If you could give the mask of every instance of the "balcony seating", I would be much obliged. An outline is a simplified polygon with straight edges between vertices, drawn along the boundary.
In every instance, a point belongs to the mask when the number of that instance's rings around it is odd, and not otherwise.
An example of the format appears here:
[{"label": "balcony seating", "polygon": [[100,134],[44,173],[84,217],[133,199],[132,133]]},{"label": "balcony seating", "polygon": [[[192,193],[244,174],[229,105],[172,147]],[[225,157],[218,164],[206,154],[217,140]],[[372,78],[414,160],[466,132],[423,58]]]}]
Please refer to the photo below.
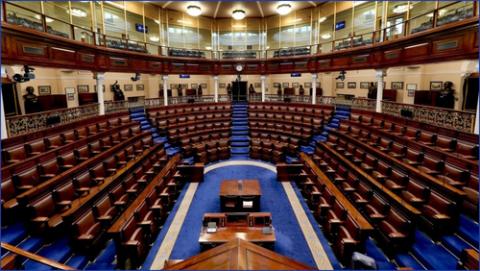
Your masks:
[{"label": "balcony seating", "polygon": [[201,58],[205,58],[205,52],[192,50],[178,49],[169,49],[168,54],[169,52],[169,56],[180,57]]},{"label": "balcony seating", "polygon": [[287,48],[274,51],[273,57],[286,57],[302,55],[309,55],[310,53],[310,48],[308,47],[300,47],[296,48]]},{"label": "balcony seating", "polygon": [[227,52],[222,52],[222,59],[256,59],[257,57],[257,52],[255,51],[225,51]]}]

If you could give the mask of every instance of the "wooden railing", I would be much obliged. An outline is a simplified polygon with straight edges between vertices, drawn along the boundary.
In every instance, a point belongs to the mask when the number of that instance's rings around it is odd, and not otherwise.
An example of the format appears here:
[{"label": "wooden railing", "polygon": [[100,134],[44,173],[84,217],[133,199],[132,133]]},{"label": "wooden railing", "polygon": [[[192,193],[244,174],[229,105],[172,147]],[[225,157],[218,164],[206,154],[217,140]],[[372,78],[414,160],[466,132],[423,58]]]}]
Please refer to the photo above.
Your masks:
[{"label": "wooden railing", "polygon": [[44,257],[30,252],[16,247],[7,243],[1,242],[1,248],[6,250],[14,254],[28,259],[51,267],[56,269],[63,270],[77,270],[74,268]]}]

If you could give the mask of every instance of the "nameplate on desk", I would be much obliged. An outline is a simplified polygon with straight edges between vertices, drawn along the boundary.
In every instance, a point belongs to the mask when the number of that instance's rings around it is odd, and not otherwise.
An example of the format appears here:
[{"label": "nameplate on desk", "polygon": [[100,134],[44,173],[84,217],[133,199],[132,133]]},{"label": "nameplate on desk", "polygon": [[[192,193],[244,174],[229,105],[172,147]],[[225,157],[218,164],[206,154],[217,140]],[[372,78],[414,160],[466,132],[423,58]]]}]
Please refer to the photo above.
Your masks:
[{"label": "nameplate on desk", "polygon": [[253,201],[243,201],[243,208],[253,208]]},{"label": "nameplate on desk", "polygon": [[216,233],[217,232],[217,228],[207,228],[207,233]]}]

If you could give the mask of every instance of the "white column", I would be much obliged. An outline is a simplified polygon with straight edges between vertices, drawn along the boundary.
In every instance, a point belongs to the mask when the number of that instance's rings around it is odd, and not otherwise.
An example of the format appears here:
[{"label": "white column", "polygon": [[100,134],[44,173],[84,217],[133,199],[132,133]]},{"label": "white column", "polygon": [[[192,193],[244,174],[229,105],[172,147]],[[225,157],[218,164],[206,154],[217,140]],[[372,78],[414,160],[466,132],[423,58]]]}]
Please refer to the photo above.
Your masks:
[{"label": "white column", "polygon": [[164,75],[162,76],[163,84],[163,89],[164,105],[167,106],[168,104],[168,75]]},{"label": "white column", "polygon": [[105,108],[104,97],[103,88],[105,76],[104,73],[96,73],[96,80],[97,92],[97,96],[99,107],[99,115],[104,115],[105,113]]},{"label": "white column", "polygon": [[267,76],[263,75],[260,77],[261,81],[261,101],[264,102],[265,102],[266,85],[266,77]]},{"label": "white column", "polygon": [[0,107],[1,113],[0,111],[1,116],[1,120],[0,118],[1,124],[1,139],[6,139],[8,136],[7,130],[5,113],[4,108],[3,96],[3,92],[0,92]]},{"label": "white column", "polygon": [[[474,132],[475,134],[479,134],[480,124],[479,125],[480,112],[479,114],[480,106],[480,95],[477,99],[477,105],[475,119]],[[3,102],[2,105],[3,107]],[[2,121],[3,123],[3,118]],[[2,128],[3,130],[3,125]]]},{"label": "white column", "polygon": [[312,76],[312,104],[316,104],[316,91],[317,79],[318,75],[315,73],[313,73]]},{"label": "white column", "polygon": [[384,83],[383,85],[385,74],[386,76],[386,70],[382,69],[377,69],[376,72],[377,86],[376,105],[376,112],[377,112],[381,113],[382,111],[383,90],[384,85]]},{"label": "white column", "polygon": [[219,84],[219,80],[218,76],[215,76],[213,77],[214,81],[214,102],[218,102],[218,92]]}]

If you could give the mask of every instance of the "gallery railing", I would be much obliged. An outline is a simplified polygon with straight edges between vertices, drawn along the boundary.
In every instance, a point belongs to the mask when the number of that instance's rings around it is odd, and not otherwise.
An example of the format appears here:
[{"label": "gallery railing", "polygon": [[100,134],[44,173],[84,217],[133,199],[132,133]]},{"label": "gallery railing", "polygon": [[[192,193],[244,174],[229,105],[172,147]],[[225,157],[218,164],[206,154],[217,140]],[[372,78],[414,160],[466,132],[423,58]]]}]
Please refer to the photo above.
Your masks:
[{"label": "gallery railing", "polygon": [[6,118],[6,123],[9,136],[15,136],[40,130],[78,120],[98,115],[98,104],[91,104],[77,107],[64,109],[47,111]]},{"label": "gallery railing", "polygon": [[[131,106],[131,104],[127,101],[106,101],[105,104],[105,112],[108,113],[119,112],[124,111],[128,111],[128,110]],[[143,106],[143,105],[144,104],[140,105]]]}]

